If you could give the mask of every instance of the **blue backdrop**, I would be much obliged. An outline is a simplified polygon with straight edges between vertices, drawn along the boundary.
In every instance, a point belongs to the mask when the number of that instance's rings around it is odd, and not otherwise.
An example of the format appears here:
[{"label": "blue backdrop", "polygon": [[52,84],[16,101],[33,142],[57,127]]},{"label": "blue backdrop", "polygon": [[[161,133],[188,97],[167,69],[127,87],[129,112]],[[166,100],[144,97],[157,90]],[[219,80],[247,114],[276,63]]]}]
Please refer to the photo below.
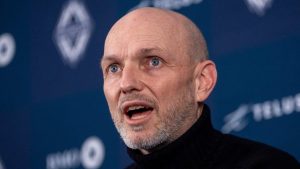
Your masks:
[{"label": "blue backdrop", "polygon": [[137,7],[150,6],[166,8],[178,11],[191,19],[202,29],[207,41],[211,59],[216,62],[218,70],[218,83],[207,103],[211,108],[214,126],[222,131],[266,143],[286,151],[300,160],[300,77],[300,56],[300,0],[235,0],[231,1],[187,0],[114,0],[107,1],[85,0],[59,0],[55,1],[25,0],[0,0],[0,169],[66,169],[77,168],[88,169],[103,168],[107,169],[122,168],[130,162],[123,144],[114,128],[102,90],[102,74],[99,68],[99,61],[102,55],[105,36],[114,22],[129,11]]}]

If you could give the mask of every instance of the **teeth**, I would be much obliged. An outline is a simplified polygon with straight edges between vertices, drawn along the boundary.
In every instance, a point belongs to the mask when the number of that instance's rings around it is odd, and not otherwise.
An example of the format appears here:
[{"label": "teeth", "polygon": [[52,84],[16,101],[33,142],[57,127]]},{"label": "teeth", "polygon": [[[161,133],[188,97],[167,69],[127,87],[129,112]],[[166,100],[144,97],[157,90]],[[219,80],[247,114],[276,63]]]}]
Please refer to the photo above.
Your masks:
[{"label": "teeth", "polygon": [[143,106],[132,106],[128,108],[128,111],[130,111],[139,109],[146,108]]}]

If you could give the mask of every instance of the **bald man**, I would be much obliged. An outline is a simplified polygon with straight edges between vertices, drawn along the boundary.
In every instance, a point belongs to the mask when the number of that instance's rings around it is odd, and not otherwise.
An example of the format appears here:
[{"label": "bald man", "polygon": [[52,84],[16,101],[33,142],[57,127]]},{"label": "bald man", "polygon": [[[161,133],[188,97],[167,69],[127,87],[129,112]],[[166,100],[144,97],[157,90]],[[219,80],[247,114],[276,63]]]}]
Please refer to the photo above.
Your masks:
[{"label": "bald man", "polygon": [[217,80],[217,73],[215,63],[208,59],[206,43],[200,31],[194,23],[184,16],[176,12],[154,8],[140,8],[129,13],[116,22],[109,32],[105,41],[104,53],[101,62],[104,80],[104,93],[108,103],[112,118],[116,127],[127,147],[129,155],[136,162],[127,168],[175,169],[212,168],[216,169],[259,168],[299,168],[298,162],[286,153],[262,144],[229,135],[225,135],[214,129],[211,124],[209,107],[203,103],[212,92]]}]

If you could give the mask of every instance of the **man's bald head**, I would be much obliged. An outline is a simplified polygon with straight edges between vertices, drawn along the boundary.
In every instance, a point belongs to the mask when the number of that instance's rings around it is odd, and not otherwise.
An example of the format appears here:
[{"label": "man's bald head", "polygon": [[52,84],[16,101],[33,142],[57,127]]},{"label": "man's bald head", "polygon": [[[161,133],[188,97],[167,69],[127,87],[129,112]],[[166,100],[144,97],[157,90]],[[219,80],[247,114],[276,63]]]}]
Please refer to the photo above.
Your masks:
[{"label": "man's bald head", "polygon": [[131,35],[132,31],[138,35],[140,30],[145,31],[153,31],[153,33],[157,33],[157,41],[163,36],[170,40],[171,42],[175,43],[174,49],[178,50],[189,57],[199,61],[208,59],[208,52],[205,40],[201,32],[197,27],[191,20],[184,16],[180,14],[173,11],[162,9],[147,7],[145,8],[140,8],[130,12],[117,21],[113,26],[110,31],[106,39],[105,48],[108,42],[112,40],[121,36]]},{"label": "man's bald head", "polygon": [[114,123],[125,143],[129,147],[135,149],[139,149],[145,154],[149,153],[175,140],[188,130],[196,121],[200,117],[203,106],[203,101],[208,97],[214,86],[216,81],[216,71],[214,63],[207,59],[207,50],[204,38],[199,30],[194,23],[184,16],[175,12],[161,9],[151,8],[142,8],[132,11],[123,17],[113,26],[108,35],[105,42],[104,55],[101,61],[101,65],[104,77],[104,91]]}]

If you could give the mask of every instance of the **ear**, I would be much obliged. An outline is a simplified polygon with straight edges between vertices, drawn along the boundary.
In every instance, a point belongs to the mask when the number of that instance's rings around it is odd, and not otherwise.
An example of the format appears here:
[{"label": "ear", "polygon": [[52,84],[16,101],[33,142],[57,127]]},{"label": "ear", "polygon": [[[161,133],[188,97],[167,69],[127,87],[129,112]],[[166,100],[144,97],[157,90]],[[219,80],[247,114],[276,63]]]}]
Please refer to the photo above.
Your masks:
[{"label": "ear", "polygon": [[206,60],[199,63],[198,64],[195,70],[195,80],[196,98],[198,102],[202,102],[206,100],[212,91],[216,83],[217,79],[217,72],[216,67],[213,61],[209,60]]}]

